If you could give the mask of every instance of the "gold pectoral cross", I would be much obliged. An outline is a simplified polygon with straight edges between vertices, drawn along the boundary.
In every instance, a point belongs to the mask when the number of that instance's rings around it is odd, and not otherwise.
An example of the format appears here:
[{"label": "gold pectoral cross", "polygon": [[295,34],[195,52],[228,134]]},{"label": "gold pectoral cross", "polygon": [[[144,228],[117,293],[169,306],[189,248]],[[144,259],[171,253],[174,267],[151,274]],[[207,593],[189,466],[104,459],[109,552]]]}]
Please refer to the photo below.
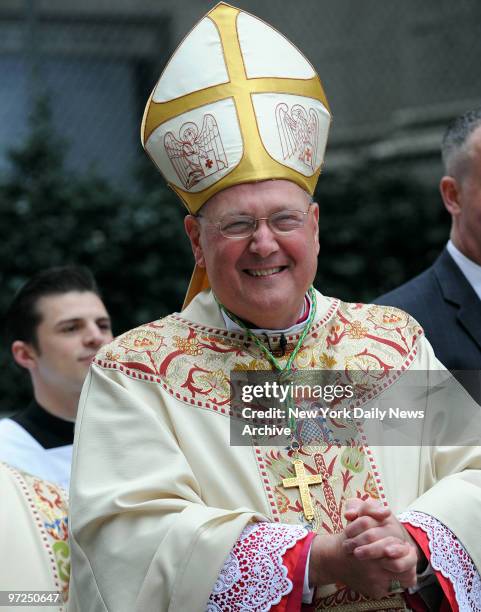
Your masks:
[{"label": "gold pectoral cross", "polygon": [[309,485],[321,484],[323,482],[323,478],[320,474],[312,475],[307,475],[305,469],[305,465],[302,460],[297,459],[293,463],[295,469],[296,477],[292,478],[286,478],[281,481],[284,488],[299,487],[299,491],[304,515],[307,521],[312,521],[314,517],[314,511],[309,490]]}]

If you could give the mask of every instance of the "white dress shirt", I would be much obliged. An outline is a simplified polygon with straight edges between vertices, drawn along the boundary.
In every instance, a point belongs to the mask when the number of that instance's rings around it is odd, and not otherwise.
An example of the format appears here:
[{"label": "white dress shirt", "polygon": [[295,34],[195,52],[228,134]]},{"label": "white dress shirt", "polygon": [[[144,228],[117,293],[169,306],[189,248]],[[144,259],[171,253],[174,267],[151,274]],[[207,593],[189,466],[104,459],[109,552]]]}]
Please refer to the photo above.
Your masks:
[{"label": "white dress shirt", "polygon": [[481,266],[465,256],[464,254],[460,252],[450,239],[447,244],[447,250],[466,278],[469,283],[473,288],[480,300],[481,298]]}]

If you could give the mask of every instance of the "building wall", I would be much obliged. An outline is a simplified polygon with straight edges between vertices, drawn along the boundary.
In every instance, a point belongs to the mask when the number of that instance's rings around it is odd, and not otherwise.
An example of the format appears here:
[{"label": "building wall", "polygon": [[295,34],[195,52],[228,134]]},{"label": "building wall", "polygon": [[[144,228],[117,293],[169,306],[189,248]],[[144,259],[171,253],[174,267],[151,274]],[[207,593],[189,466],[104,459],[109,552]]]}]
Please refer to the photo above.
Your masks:
[{"label": "building wall", "polygon": [[[300,47],[317,69],[325,87],[334,118],[326,165],[334,167],[360,154],[423,160],[434,172],[439,172],[438,151],[442,129],[449,118],[480,102],[479,74],[481,5],[477,0],[403,0],[344,0],[328,1],[240,0],[235,4],[270,22]],[[74,143],[70,164],[84,171],[90,164],[109,177],[120,180],[139,154],[138,126],[143,104],[169,54],[197,20],[216,3],[205,0],[89,0],[3,0],[0,12],[0,67],[4,77],[0,91],[0,152],[23,137],[29,101],[44,86],[53,93],[56,122],[63,134]]]}]

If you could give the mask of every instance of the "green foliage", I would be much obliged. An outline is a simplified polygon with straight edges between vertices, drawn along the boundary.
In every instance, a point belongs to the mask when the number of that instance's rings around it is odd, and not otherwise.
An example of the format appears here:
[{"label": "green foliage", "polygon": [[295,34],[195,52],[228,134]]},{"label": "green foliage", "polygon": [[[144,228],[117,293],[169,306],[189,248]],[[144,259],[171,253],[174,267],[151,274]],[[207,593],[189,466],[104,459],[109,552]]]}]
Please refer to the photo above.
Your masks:
[{"label": "green foliage", "polygon": [[[0,226],[3,230],[0,245],[0,310],[4,312],[15,291],[35,272],[50,266],[74,263],[90,266],[99,282],[117,334],[146,321],[153,320],[180,308],[193,265],[193,258],[183,228],[183,211],[176,197],[151,168],[148,159],[138,165],[132,192],[120,191],[95,175],[77,176],[66,171],[63,162],[67,147],[52,130],[48,103],[41,101],[32,116],[30,135],[24,144],[10,154],[11,170],[0,181]],[[447,238],[449,223],[436,192],[425,187],[394,166],[368,163],[338,174],[327,174],[321,178],[316,196],[321,208],[319,270],[316,284],[324,293],[348,300],[367,301],[413,276],[431,263]],[[31,397],[29,377],[12,364],[8,347],[3,346],[0,356],[3,374],[0,378],[0,411],[13,411],[25,405]]]},{"label": "green foliage", "polygon": [[347,301],[367,302],[405,282],[432,264],[448,238],[450,219],[443,206],[437,188],[422,183],[394,165],[371,162],[362,163],[348,171],[322,176],[318,184],[316,199],[320,205],[320,250],[318,271],[315,284],[324,294],[335,296]]},{"label": "green foliage", "polygon": [[[18,288],[34,273],[47,267],[70,263],[86,265],[94,272],[113,320],[115,333],[120,333],[132,327],[180,309],[193,264],[193,259],[187,239],[183,238],[183,211],[172,191],[163,186],[160,177],[155,188],[147,191],[135,189],[128,193],[116,189],[99,177],[72,175],[65,170],[63,161],[67,146],[53,133],[48,104],[43,100],[32,115],[30,135],[24,145],[10,154],[11,170],[0,182],[0,226],[3,230],[0,245],[0,279],[3,290],[0,295],[0,309],[2,314]],[[29,376],[11,363],[8,347],[3,346],[0,355],[3,374],[0,378],[0,411],[14,410],[28,402],[31,396]]]}]

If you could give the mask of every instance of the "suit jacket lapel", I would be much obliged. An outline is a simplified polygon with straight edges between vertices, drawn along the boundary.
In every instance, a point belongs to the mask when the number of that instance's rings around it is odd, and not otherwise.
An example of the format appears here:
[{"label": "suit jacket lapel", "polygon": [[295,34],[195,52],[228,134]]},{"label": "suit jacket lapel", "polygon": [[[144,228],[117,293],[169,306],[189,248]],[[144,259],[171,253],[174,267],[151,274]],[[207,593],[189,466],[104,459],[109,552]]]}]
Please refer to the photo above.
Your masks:
[{"label": "suit jacket lapel", "polygon": [[445,248],[434,264],[433,268],[441,288],[442,293],[445,300],[459,306],[457,318],[481,349],[481,301],[463,274]]}]

